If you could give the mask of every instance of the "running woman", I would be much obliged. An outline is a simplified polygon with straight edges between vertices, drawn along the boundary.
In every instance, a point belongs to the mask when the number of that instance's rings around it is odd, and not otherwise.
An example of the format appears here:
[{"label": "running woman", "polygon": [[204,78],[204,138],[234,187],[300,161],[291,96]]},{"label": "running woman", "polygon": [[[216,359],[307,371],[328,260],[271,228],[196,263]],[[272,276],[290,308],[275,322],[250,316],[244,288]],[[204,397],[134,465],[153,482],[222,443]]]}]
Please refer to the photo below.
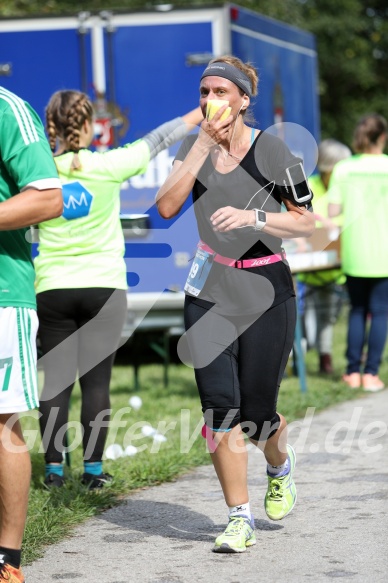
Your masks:
[{"label": "running woman", "polygon": [[[172,171],[157,195],[158,210],[163,218],[176,216],[192,190],[196,218],[201,241],[186,284],[185,316],[186,334],[179,347],[183,356],[186,341],[194,367],[205,421],[204,432],[208,439],[211,456],[229,511],[229,521],[225,531],[215,541],[214,552],[240,553],[256,543],[247,485],[247,455],[244,432],[252,443],[262,449],[267,461],[268,487],[265,499],[265,511],[271,520],[281,520],[292,510],[296,499],[296,490],[293,478],[295,455],[293,448],[287,444],[286,420],[276,409],[279,387],[293,342],[296,319],[294,289],[290,271],[281,248],[282,238],[310,236],[314,228],[314,217],[308,210],[312,196],[305,179],[301,161],[292,154],[281,140],[246,124],[245,117],[252,97],[257,93],[258,75],[253,67],[232,56],[225,56],[210,61],[200,80],[200,106],[205,117],[208,102],[215,100],[227,101],[212,118],[203,120],[198,136],[190,136],[185,139],[176,157]],[[225,118],[228,105],[232,112]]]},{"label": "running woman", "polygon": [[45,376],[40,408],[40,423],[46,463],[45,480],[46,487],[61,487],[64,482],[63,454],[70,397],[78,373],[82,396],[81,421],[83,434],[84,470],[82,482],[92,488],[101,488],[112,476],[103,472],[102,458],[107,435],[110,412],[109,387],[115,352],[118,346],[127,310],[127,289],[124,238],[120,223],[120,185],[132,176],[145,172],[150,160],[165,148],[182,138],[203,119],[200,107],[160,126],[136,142],[102,153],[89,150],[93,137],[93,106],[87,95],[79,91],[65,90],[54,93],[46,108],[46,127],[55,162],[63,187],[64,211],[61,217],[39,224],[39,254],[35,261],[37,276],[36,286],[39,318],[39,334],[43,355],[42,360]]},{"label": "running woman", "polygon": [[26,101],[0,86],[0,352],[0,580],[9,583],[24,583],[24,577],[20,567],[22,542],[26,518],[31,471],[30,457],[25,445],[18,417],[19,413],[38,407],[36,335],[38,326],[34,285],[35,277],[28,234],[30,225],[59,216],[62,210],[61,186],[42,124],[37,114]]}]

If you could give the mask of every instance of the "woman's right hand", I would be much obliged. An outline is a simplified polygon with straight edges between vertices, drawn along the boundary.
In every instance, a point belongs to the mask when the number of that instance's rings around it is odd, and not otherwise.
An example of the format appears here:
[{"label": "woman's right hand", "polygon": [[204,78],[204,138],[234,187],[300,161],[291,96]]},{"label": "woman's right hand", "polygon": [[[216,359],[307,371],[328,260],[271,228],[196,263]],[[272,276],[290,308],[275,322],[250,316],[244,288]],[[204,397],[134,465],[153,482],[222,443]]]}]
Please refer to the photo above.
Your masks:
[{"label": "woman's right hand", "polygon": [[183,162],[178,160],[174,162],[173,168],[163,185],[160,188],[156,196],[156,200],[159,213],[163,218],[170,219],[178,214],[193,188],[196,178],[210,151],[213,147],[225,141],[234,118],[231,115],[224,121],[219,120],[227,105],[226,103],[214,116],[212,120],[203,120],[200,126],[198,137]]},{"label": "woman's right hand", "polygon": [[225,103],[215,114],[211,120],[204,119],[201,124],[198,139],[198,144],[209,149],[218,144],[227,142],[228,135],[233,123],[233,116],[230,114],[225,120],[221,121],[222,114],[226,111],[229,103]]}]

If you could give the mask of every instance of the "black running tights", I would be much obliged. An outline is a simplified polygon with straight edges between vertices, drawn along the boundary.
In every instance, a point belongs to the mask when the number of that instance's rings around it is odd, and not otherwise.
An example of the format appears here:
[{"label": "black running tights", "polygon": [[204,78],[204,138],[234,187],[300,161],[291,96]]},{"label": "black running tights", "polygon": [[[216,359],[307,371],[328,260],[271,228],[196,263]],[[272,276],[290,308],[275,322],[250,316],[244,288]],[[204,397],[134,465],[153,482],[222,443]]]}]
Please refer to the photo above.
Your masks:
[{"label": "black running tights", "polygon": [[85,461],[101,461],[107,434],[110,415],[109,388],[114,357],[120,341],[121,333],[126,314],[126,291],[107,288],[88,288],[86,289],[59,289],[42,292],[37,295],[39,326],[39,338],[43,355],[40,361],[45,373],[44,386],[40,401],[40,426],[46,463],[55,463],[62,462],[66,441],[69,405],[73,387],[78,374],[82,397],[80,433],[76,431],[75,438],[81,434]]}]

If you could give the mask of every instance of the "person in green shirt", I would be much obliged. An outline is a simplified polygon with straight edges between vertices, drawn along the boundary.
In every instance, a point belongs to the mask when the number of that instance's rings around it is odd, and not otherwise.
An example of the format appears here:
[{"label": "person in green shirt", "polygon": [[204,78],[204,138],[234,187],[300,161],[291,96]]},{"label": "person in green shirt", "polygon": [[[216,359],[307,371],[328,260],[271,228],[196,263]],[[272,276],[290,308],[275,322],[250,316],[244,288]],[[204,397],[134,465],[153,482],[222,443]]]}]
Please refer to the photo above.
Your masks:
[{"label": "person in green shirt", "polygon": [[[319,356],[319,372],[324,375],[333,373],[332,353],[334,325],[339,315],[341,296],[341,287],[346,281],[341,269],[332,269],[304,273],[298,275],[298,291],[302,298],[304,309],[304,325],[307,337],[308,346],[316,349]],[[317,228],[322,227],[333,233],[338,230],[341,223],[341,216],[334,219],[328,218],[328,202],[327,191],[330,178],[334,167],[336,163],[351,156],[351,151],[347,146],[333,139],[326,139],[321,142],[318,148],[318,160],[317,165],[318,173],[310,177],[309,184],[314,194],[314,212]]]},{"label": "person in green shirt", "polygon": [[7,89],[0,87],[0,444],[1,448],[0,463],[0,581],[11,583],[24,583],[24,576],[20,568],[21,548],[26,518],[31,471],[30,457],[24,441],[17,414],[38,407],[36,335],[38,325],[34,287],[34,270],[31,254],[31,245],[28,240],[29,226],[37,222],[48,220],[61,214],[62,208],[61,186],[40,118],[29,104]]},{"label": "person in green shirt", "polygon": [[181,139],[203,119],[200,108],[165,123],[135,142],[104,152],[93,152],[89,148],[93,138],[93,106],[87,95],[79,91],[63,90],[55,93],[51,98],[46,109],[46,123],[49,140],[63,188],[64,212],[60,218],[39,223],[39,254],[35,261],[38,311],[40,324],[39,335],[43,356],[41,360],[45,373],[45,377],[40,406],[40,424],[46,464],[45,486],[60,487],[64,482],[63,458],[70,397],[78,373],[82,396],[81,421],[83,438],[84,466],[82,482],[92,488],[100,488],[112,477],[103,472],[102,459],[108,429],[110,412],[109,387],[114,358],[127,312],[127,289],[124,238],[120,222],[120,185],[130,177],[145,172],[149,162],[162,150]]},{"label": "person in green shirt", "polygon": [[[353,144],[355,155],[339,163],[334,169],[329,186],[329,216],[334,217],[343,214],[343,225],[341,239],[341,253],[342,267],[347,279],[347,287],[350,300],[350,307],[347,340],[347,369],[343,381],[352,388],[362,387],[368,391],[377,391],[383,389],[386,384],[377,376],[387,336],[388,296],[388,231],[387,227],[388,205],[388,157],[384,152],[387,136],[387,120],[379,114],[370,114],[360,119],[355,129]],[[364,360],[363,353],[365,342],[367,346],[367,354]]]}]

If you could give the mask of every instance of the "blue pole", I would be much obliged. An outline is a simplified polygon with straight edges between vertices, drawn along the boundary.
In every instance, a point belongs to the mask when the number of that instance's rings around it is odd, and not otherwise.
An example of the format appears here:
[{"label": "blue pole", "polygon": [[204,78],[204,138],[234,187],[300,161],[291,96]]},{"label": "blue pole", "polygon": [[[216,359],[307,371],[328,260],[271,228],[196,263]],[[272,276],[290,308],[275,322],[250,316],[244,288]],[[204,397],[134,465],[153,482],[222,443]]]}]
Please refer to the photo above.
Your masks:
[{"label": "blue pole", "polygon": [[297,309],[297,315],[295,332],[294,343],[294,349],[296,365],[296,368],[300,384],[300,388],[303,393],[307,392],[306,375],[306,370],[305,365],[304,354],[302,346],[302,327],[300,313],[298,306]]}]

